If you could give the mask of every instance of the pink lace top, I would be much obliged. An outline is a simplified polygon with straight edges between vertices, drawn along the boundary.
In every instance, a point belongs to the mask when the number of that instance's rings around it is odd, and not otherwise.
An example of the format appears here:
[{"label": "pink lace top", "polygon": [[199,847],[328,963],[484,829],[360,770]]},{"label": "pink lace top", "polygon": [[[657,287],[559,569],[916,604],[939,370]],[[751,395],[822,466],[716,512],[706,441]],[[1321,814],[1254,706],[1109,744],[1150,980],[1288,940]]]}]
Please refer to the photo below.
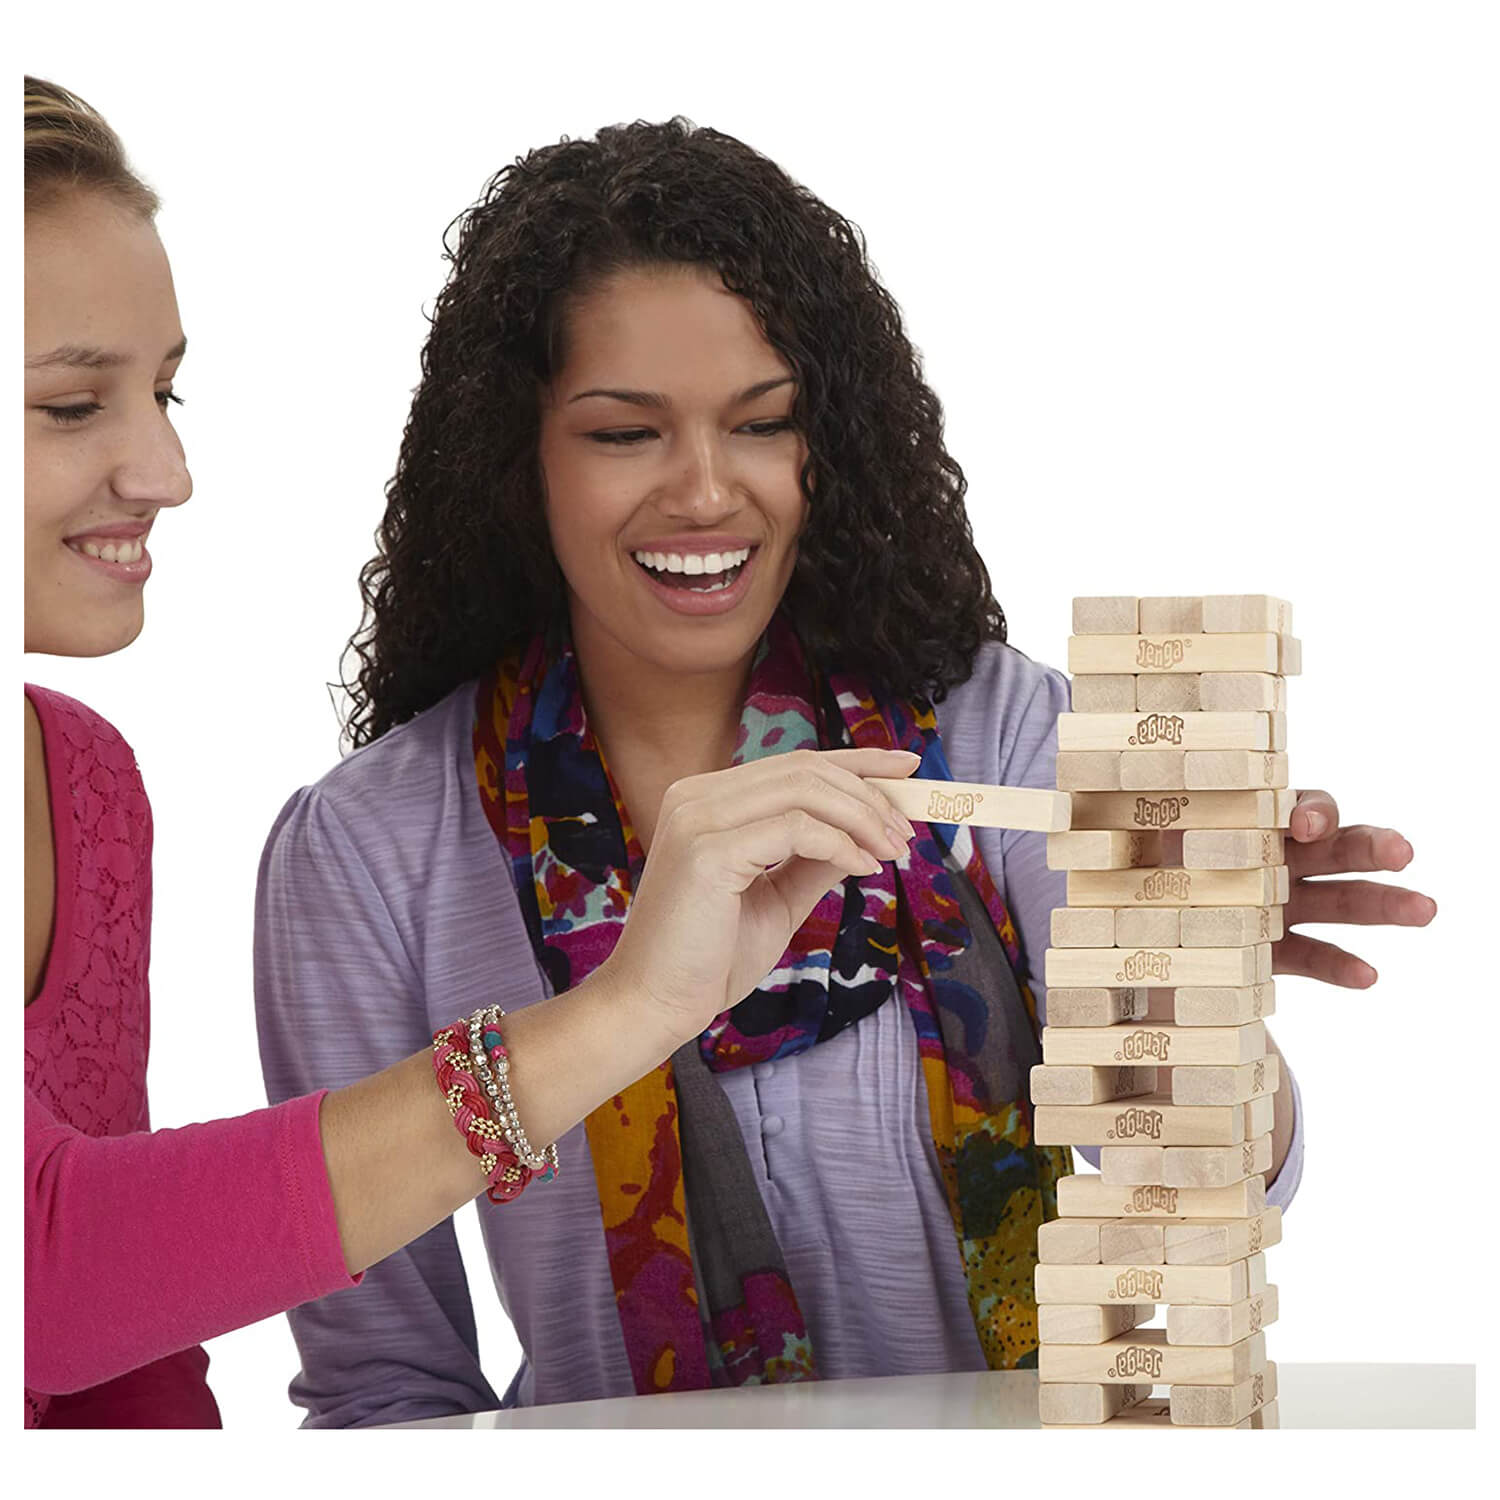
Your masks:
[{"label": "pink lace top", "polygon": [[220,1416],[204,1376],[209,1362],[198,1342],[354,1282],[344,1267],[318,1129],[321,1091],[237,1118],[151,1134],[147,1101],[152,824],[150,808],[130,746],[108,722],[68,697],[28,685],[45,744],[56,863],[53,939],[40,993],[25,1012],[26,1426],[218,1426]]}]

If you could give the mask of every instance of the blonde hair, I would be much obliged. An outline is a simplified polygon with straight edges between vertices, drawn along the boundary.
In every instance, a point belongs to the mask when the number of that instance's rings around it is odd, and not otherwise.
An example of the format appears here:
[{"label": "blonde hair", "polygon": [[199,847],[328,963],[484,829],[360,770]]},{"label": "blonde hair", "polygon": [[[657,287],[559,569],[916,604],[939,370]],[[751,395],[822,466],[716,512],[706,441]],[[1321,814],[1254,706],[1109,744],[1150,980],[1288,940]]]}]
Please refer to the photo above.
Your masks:
[{"label": "blonde hair", "polygon": [[25,79],[25,131],[24,186],[27,211],[40,208],[65,193],[86,190],[105,192],[149,221],[154,219],[159,207],[158,195],[131,169],[119,137],[94,107],[59,85],[27,75]]}]

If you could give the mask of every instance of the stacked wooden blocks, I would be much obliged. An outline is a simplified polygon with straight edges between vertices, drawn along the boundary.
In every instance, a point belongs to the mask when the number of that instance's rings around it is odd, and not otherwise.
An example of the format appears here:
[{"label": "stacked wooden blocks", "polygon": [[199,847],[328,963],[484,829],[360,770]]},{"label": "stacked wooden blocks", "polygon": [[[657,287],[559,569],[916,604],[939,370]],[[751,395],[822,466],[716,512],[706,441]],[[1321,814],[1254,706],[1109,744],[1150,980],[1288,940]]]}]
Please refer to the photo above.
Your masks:
[{"label": "stacked wooden blocks", "polygon": [[[1266,1360],[1264,1328],[1277,1317],[1277,1288],[1267,1283],[1263,1251],[1280,1239],[1280,1209],[1265,1204],[1279,1059],[1267,1052],[1264,1020],[1274,1009],[1270,945],[1281,937],[1288,882],[1283,843],[1295,794],[1288,789],[1284,680],[1301,669],[1289,604],[1264,596],[1076,599],[1069,655],[1074,711],[1059,716],[1057,786],[1071,793],[1071,831],[1048,835],[1048,865],[1067,871],[1067,905],[1053,912],[1042,1064],[1031,1073],[1037,1143],[1100,1146],[1100,1172],[1065,1177],[1058,1186],[1059,1218],[1041,1226],[1036,1276],[1041,1418],[1044,1425],[1096,1424],[1267,1427],[1276,1425],[1276,1366]],[[1162,1305],[1166,1323],[1147,1327]]]}]

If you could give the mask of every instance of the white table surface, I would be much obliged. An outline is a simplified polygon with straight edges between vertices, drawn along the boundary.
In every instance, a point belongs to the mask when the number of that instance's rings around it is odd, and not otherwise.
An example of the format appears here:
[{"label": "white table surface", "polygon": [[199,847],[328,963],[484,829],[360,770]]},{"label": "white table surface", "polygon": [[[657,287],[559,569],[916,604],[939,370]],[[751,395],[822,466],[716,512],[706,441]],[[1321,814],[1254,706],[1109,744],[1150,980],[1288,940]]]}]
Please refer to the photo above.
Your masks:
[{"label": "white table surface", "polygon": [[[405,1428],[1010,1428],[1038,1428],[1036,1373],[1007,1371],[908,1376],[792,1384],[602,1400],[495,1411],[390,1425]],[[1277,1361],[1278,1407],[1281,1428],[1443,1429],[1475,1427],[1475,1366],[1442,1364],[1288,1364]]]}]

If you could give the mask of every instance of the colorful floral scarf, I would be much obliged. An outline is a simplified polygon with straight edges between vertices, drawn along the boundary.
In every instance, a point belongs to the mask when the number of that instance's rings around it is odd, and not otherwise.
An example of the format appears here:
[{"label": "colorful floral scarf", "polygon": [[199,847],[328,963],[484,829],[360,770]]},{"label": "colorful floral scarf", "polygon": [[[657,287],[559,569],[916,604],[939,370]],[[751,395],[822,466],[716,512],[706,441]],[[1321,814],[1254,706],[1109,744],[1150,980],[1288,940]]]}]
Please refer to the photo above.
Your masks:
[{"label": "colorful floral scarf", "polygon": [[[838,1033],[899,993],[916,1028],[933,1136],[981,1346],[990,1368],[1034,1367],[1038,1340],[1033,1285],[1038,1224],[1056,1214],[1056,1180],[1072,1168],[1067,1150],[1032,1143],[1028,1069],[1039,1057],[1034,1000],[1017,976],[1022,958],[1016,931],[965,826],[922,824],[907,856],[869,877],[847,880],[820,901],[764,984],[659,1066],[586,1119],[617,1305],[637,1393],[817,1378],[814,1351],[729,1104],[713,1073],[795,1054]],[[585,716],[573,651],[537,640],[504,660],[479,686],[474,746],[481,803],[509,859],[535,953],[555,994],[577,984],[613,951],[644,864],[644,855]],[[789,625],[778,613],[759,645],[741,721],[735,764],[800,748],[875,747],[913,750],[922,757],[920,776],[952,780],[929,706],[878,702],[850,677],[815,678]]]}]

